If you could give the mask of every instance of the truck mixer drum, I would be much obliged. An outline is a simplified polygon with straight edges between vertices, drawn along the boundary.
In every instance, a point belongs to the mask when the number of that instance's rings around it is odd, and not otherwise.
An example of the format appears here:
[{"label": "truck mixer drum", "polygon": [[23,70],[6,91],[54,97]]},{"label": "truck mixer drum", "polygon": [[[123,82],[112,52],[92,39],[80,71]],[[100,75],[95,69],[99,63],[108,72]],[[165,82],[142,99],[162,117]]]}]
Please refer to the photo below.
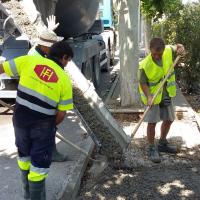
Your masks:
[{"label": "truck mixer drum", "polygon": [[57,34],[66,38],[78,36],[88,31],[88,30],[93,24],[95,20],[97,13],[99,4],[99,0],[56,0],[58,1],[52,0],[34,0],[35,5],[38,10],[42,15],[42,19],[46,24],[46,18],[50,15],[54,14],[55,15],[57,20],[60,24],[56,30]]}]

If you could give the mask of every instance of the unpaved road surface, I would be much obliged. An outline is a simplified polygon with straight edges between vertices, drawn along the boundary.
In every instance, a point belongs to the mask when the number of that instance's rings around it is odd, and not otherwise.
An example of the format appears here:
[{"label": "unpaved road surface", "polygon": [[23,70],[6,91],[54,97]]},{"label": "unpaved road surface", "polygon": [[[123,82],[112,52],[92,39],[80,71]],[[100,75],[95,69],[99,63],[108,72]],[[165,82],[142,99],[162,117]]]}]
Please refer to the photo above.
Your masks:
[{"label": "unpaved road surface", "polygon": [[131,170],[118,170],[111,168],[109,168],[101,175],[95,183],[93,180],[87,180],[82,182],[82,186],[79,197],[76,199],[83,200],[81,199],[100,200],[162,200],[176,200],[199,200],[200,198],[200,172],[199,161],[194,161],[189,164],[175,164],[171,166],[154,165],[153,167],[147,168],[138,168]]}]

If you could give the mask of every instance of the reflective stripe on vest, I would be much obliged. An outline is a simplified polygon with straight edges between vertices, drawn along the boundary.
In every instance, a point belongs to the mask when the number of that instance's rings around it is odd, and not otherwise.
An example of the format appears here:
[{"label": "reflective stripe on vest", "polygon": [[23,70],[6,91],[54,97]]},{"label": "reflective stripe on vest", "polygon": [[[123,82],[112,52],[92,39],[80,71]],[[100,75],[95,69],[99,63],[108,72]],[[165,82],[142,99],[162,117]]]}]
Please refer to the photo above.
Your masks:
[{"label": "reflective stripe on vest", "polygon": [[56,113],[56,109],[47,109],[37,105],[37,104],[32,103],[26,100],[21,98],[18,96],[16,98],[16,102],[17,102],[22,105],[31,109],[32,110],[48,115],[55,115]]},{"label": "reflective stripe on vest", "polygon": [[11,71],[12,71],[13,77],[18,77],[19,75],[17,71],[17,70],[14,60],[10,60],[9,62]]},{"label": "reflective stripe on vest", "polygon": [[57,106],[57,102],[56,102],[49,98],[43,95],[42,95],[39,93],[35,91],[28,88],[24,87],[23,86],[19,84],[18,86],[18,90],[19,90],[25,93],[38,98],[39,99],[43,101],[56,108]]},{"label": "reflective stripe on vest", "polygon": [[28,56],[24,56],[18,57],[13,60],[9,61],[3,63],[4,70],[8,76],[15,76],[19,75],[20,77],[17,95],[16,99],[18,103],[36,111],[49,115],[56,115],[56,110],[65,111],[73,108],[72,93],[72,87],[71,82],[69,77],[59,65],[50,59],[44,58],[41,56]]},{"label": "reflective stripe on vest", "polygon": [[58,103],[61,105],[65,105],[72,104],[73,103],[73,99],[68,99],[70,100],[62,100]]},{"label": "reflective stripe on vest", "polygon": [[[150,92],[152,95],[153,96],[159,88],[160,84],[164,78],[172,64],[173,64],[172,53],[171,47],[170,46],[166,46],[162,56],[162,60],[163,66],[161,67],[156,64],[153,60],[151,54],[148,55],[145,59],[140,62],[140,69],[144,69],[146,75],[148,79],[149,89],[150,87]],[[174,97],[176,94],[175,74],[173,69],[167,81],[167,85],[166,89],[170,97]],[[139,84],[139,89],[141,97],[142,100],[145,105],[147,104],[147,99],[142,90],[141,86]],[[154,104],[158,104],[161,102],[163,89],[161,89],[161,90],[157,96],[154,101]]]}]

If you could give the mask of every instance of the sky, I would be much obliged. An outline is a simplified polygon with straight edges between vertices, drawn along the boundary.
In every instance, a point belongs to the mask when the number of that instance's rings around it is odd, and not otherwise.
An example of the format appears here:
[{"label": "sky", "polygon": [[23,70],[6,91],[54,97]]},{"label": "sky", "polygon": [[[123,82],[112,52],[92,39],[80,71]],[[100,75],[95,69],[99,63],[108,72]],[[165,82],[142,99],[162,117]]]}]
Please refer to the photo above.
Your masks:
[{"label": "sky", "polygon": [[187,3],[198,2],[198,0],[182,0],[182,1],[184,4]]}]

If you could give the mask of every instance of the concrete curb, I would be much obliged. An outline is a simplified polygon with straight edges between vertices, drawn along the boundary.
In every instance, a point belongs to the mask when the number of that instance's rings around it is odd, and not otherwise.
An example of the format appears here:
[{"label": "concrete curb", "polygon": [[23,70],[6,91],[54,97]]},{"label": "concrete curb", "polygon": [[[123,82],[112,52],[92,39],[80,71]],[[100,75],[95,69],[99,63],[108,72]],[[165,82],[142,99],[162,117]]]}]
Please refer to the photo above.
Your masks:
[{"label": "concrete curb", "polygon": [[77,162],[77,167],[76,167],[71,175],[70,181],[68,181],[64,187],[64,189],[58,194],[58,198],[55,200],[67,200],[65,199],[75,200],[77,195],[80,188],[81,180],[84,173],[86,169],[89,159],[94,148],[94,143],[90,137],[89,136],[86,142],[86,145],[85,145],[87,149],[83,149],[87,152],[88,152],[88,156],[82,155],[80,155],[79,159]]}]

